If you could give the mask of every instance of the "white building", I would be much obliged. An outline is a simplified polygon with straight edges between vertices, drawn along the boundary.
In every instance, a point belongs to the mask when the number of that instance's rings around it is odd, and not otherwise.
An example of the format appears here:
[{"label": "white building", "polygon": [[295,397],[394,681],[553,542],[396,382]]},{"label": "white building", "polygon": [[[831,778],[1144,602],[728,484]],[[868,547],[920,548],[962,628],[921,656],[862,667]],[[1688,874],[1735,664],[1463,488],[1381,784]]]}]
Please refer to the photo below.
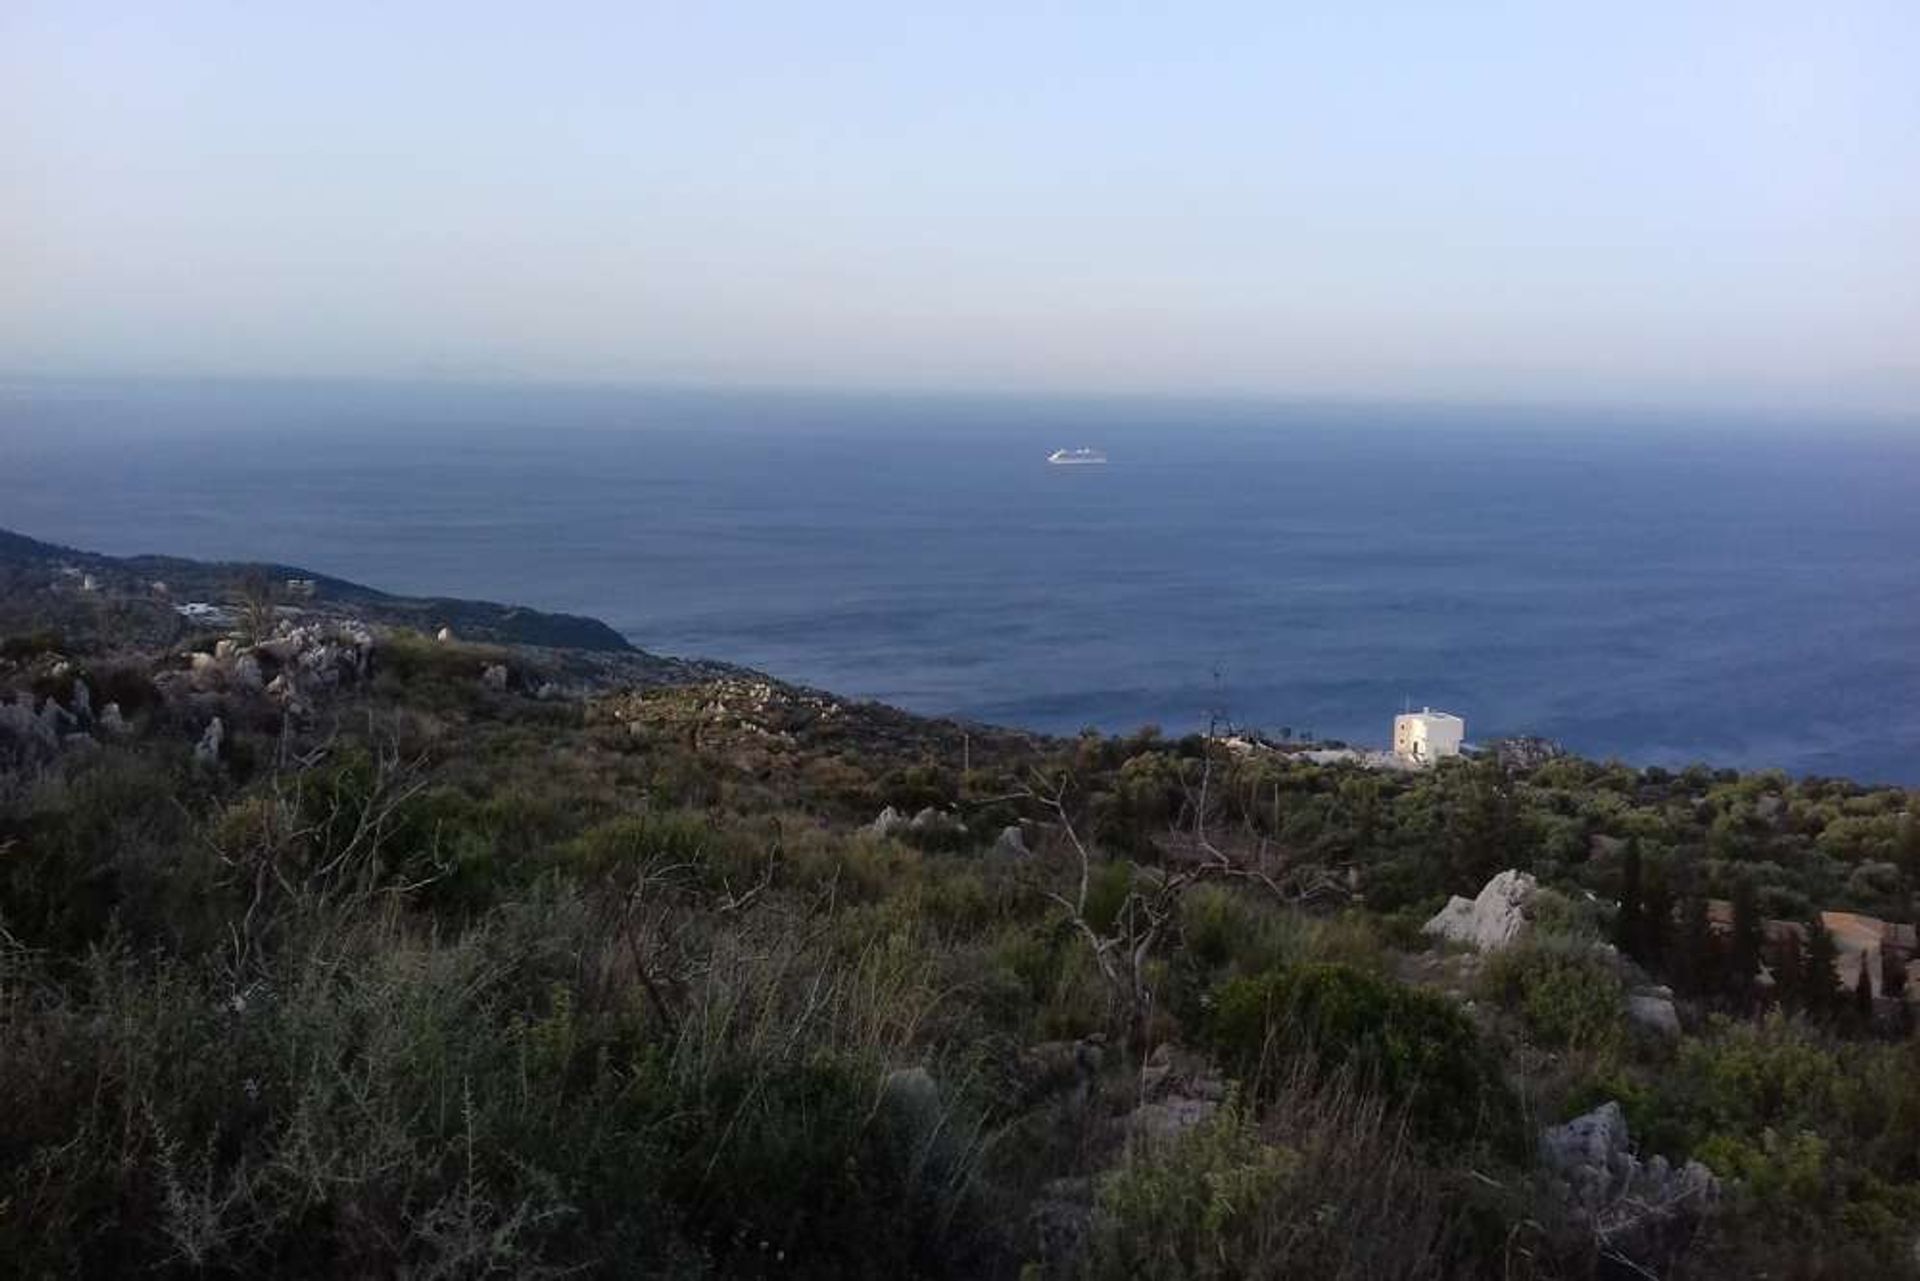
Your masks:
[{"label": "white building", "polygon": [[1431,763],[1440,759],[1459,755],[1464,734],[1464,721],[1460,716],[1424,707],[1420,712],[1401,714],[1394,719],[1393,754],[1405,760]]}]

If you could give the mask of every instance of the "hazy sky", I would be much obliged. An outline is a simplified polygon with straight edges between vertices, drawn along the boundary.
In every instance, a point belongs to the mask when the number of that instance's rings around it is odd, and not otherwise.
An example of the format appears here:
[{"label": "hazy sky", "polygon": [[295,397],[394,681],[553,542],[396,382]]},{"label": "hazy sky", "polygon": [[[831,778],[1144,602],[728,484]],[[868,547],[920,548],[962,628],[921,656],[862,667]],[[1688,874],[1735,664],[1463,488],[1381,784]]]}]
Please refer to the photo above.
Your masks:
[{"label": "hazy sky", "polygon": [[0,5],[0,371],[598,378],[777,384],[1800,403],[1920,410],[1920,2],[1719,2],[1047,5],[616,3],[166,3],[9,0]]}]

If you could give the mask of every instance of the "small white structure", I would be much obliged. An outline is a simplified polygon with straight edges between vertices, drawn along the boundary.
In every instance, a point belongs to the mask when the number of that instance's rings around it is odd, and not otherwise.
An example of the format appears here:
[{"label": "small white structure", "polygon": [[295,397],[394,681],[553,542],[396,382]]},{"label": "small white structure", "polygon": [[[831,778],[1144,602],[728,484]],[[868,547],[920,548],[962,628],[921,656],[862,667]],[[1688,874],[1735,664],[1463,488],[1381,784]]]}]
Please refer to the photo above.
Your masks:
[{"label": "small white structure", "polygon": [[1419,713],[1410,712],[1397,716],[1394,721],[1393,754],[1404,760],[1430,763],[1440,759],[1459,755],[1464,734],[1464,721],[1460,716],[1424,707]]}]

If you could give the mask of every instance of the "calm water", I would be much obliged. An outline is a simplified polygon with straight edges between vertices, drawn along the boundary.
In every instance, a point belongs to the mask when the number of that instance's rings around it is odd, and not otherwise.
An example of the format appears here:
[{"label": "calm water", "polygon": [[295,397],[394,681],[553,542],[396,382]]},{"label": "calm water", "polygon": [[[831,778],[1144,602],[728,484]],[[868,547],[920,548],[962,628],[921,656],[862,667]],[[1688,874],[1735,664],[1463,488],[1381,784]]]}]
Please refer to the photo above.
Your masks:
[{"label": "calm water", "polygon": [[[1404,698],[1464,713],[1471,738],[1531,732],[1644,764],[1692,760],[1920,782],[1920,437],[1814,421],[1792,424],[1549,412],[1231,406],[294,386],[41,386],[0,386],[0,526],[101,551],[283,560],[397,591],[484,597],[601,616],[647,649],[725,658],[851,695],[1041,729],[1191,727],[1216,706],[1240,723],[1381,743]],[[1110,452],[1106,468],[1047,468],[1046,451],[1084,444]]]}]

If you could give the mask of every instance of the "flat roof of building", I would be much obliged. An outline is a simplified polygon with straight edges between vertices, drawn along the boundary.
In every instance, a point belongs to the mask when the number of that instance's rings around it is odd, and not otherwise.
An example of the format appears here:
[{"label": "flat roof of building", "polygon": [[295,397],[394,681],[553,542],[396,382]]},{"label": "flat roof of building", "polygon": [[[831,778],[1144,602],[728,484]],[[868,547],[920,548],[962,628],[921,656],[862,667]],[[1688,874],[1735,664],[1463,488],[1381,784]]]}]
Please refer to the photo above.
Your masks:
[{"label": "flat roof of building", "polygon": [[1418,711],[1402,712],[1400,716],[1421,718],[1429,720],[1448,720],[1464,723],[1460,716],[1450,713],[1429,708],[1424,708]]}]

